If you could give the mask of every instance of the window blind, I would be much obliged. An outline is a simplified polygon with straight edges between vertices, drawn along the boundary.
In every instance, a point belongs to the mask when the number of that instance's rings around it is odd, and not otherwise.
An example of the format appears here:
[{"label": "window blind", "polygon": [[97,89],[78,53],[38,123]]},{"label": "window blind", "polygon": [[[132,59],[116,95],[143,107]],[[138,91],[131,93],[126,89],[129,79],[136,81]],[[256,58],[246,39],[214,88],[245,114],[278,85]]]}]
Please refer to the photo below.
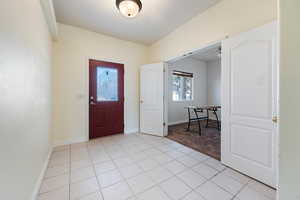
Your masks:
[{"label": "window blind", "polygon": [[192,78],[193,77],[193,73],[186,72],[174,70],[173,73],[173,75],[181,76],[185,77],[189,77]]}]

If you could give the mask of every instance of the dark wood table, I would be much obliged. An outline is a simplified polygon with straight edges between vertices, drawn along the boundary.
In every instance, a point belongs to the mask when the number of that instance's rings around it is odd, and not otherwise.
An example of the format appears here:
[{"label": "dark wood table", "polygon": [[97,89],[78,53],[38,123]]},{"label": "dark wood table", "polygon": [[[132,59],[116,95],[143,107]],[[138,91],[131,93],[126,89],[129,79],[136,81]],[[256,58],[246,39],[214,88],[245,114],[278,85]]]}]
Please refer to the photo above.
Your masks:
[{"label": "dark wood table", "polygon": [[[202,120],[206,120],[206,128],[208,128],[209,115],[209,111],[212,111],[216,118],[217,124],[217,129],[220,131],[221,126],[218,115],[217,116],[217,112],[220,108],[221,110],[221,106],[216,106],[212,105],[214,106],[191,106],[185,107],[188,111],[188,115],[189,119],[188,126],[187,130],[189,131],[190,130],[190,126],[192,121],[197,121],[199,130],[199,135],[201,135],[201,126],[200,121]],[[207,115],[203,117],[199,117],[198,113],[204,113],[205,110]],[[191,115],[192,110],[194,112],[196,117],[192,118]]]}]

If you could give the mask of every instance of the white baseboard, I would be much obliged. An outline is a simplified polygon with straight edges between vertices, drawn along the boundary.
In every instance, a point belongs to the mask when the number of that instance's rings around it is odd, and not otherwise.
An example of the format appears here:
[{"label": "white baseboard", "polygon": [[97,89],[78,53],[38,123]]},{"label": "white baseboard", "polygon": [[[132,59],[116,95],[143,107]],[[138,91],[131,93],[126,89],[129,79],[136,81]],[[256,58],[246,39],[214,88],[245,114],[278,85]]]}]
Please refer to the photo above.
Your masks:
[{"label": "white baseboard", "polygon": [[[86,137],[77,137],[79,138],[74,138],[66,140],[58,140],[54,141],[52,146],[55,147],[59,146],[73,144],[75,143],[86,142],[90,140]],[[129,134],[138,133],[139,131],[139,129],[131,129],[129,130],[125,130],[124,134]]]},{"label": "white baseboard", "polygon": [[[172,122],[168,123],[169,126],[174,125],[185,123],[187,123],[189,122],[185,120],[183,121]],[[216,120],[216,118],[210,117],[209,120],[217,121]]]},{"label": "white baseboard", "polygon": [[53,147],[55,147],[64,145],[75,144],[73,143],[87,142],[89,139],[85,137],[77,137],[79,138],[74,138],[66,140],[57,140],[53,142]]},{"label": "white baseboard", "polygon": [[129,130],[124,130],[126,131],[123,133],[128,134],[138,133],[139,131],[139,129],[131,129]]},{"label": "white baseboard", "polygon": [[183,121],[170,122],[168,123],[169,127],[171,125],[175,125],[189,122],[186,120],[181,120]]},{"label": "white baseboard", "polygon": [[46,172],[49,161],[52,153],[53,147],[51,146],[50,145],[49,150],[47,157],[45,161],[42,169],[39,176],[34,188],[32,195],[31,200],[36,200],[38,196],[40,187],[42,183],[44,176]]}]

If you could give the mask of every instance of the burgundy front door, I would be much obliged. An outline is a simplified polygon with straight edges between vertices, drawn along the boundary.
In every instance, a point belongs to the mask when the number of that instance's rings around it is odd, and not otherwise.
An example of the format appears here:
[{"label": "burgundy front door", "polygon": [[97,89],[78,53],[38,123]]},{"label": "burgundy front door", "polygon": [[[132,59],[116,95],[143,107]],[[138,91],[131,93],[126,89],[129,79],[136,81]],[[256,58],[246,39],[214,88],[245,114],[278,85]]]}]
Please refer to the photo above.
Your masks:
[{"label": "burgundy front door", "polygon": [[122,64],[101,61],[93,60],[89,60],[89,135],[90,139],[104,136],[122,133],[124,132],[124,65]]}]

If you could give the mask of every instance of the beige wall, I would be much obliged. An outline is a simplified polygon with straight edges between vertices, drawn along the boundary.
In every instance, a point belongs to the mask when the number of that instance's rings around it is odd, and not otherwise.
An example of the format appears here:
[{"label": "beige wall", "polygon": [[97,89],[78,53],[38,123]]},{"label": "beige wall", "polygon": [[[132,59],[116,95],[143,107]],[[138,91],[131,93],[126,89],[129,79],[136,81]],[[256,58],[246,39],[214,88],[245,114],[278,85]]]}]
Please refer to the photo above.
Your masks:
[{"label": "beige wall", "polygon": [[49,136],[51,104],[51,40],[45,20],[42,11],[39,0],[22,1],[16,0],[0,1],[0,100],[0,175],[0,200],[26,200],[30,199],[49,152]]},{"label": "beige wall", "polygon": [[71,26],[59,24],[59,32],[58,41],[54,42],[53,53],[54,57],[53,84],[54,107],[53,118],[53,140],[55,144],[83,141],[87,139],[88,135],[88,104],[88,58],[121,63],[125,64],[125,132],[137,132],[139,128],[139,67],[148,62],[148,49],[146,46],[131,42],[122,40]]},{"label": "beige wall", "polygon": [[183,54],[185,52],[200,48],[202,45],[222,39],[226,36],[230,36],[267,23],[277,18],[276,0],[223,0],[213,7],[195,17],[185,24],[181,26],[176,30],[151,46],[150,51],[150,62],[165,61]]},{"label": "beige wall", "polygon": [[300,128],[299,109],[300,95],[299,90],[300,70],[299,66],[300,48],[300,28],[299,24],[300,14],[299,10],[300,8],[300,0],[280,0],[280,18],[281,50],[280,81],[280,156],[279,179],[279,192],[280,200],[300,200]]},{"label": "beige wall", "polygon": [[179,55],[185,52],[198,48],[207,43],[221,39],[228,35],[235,34],[269,22],[277,18],[276,0],[222,0],[220,3],[195,17],[161,40],[149,47],[135,43],[122,40],[70,26],[61,24],[59,26],[59,36],[58,40],[54,45],[54,67],[53,90],[54,95],[53,134],[54,143],[59,144],[86,140],[88,135],[87,119],[87,101],[88,95],[87,62],[88,58],[92,58],[115,62],[125,63],[125,130],[128,132],[136,131],[139,126],[139,105],[138,107],[139,93],[138,68],[143,64],[165,60]]}]

